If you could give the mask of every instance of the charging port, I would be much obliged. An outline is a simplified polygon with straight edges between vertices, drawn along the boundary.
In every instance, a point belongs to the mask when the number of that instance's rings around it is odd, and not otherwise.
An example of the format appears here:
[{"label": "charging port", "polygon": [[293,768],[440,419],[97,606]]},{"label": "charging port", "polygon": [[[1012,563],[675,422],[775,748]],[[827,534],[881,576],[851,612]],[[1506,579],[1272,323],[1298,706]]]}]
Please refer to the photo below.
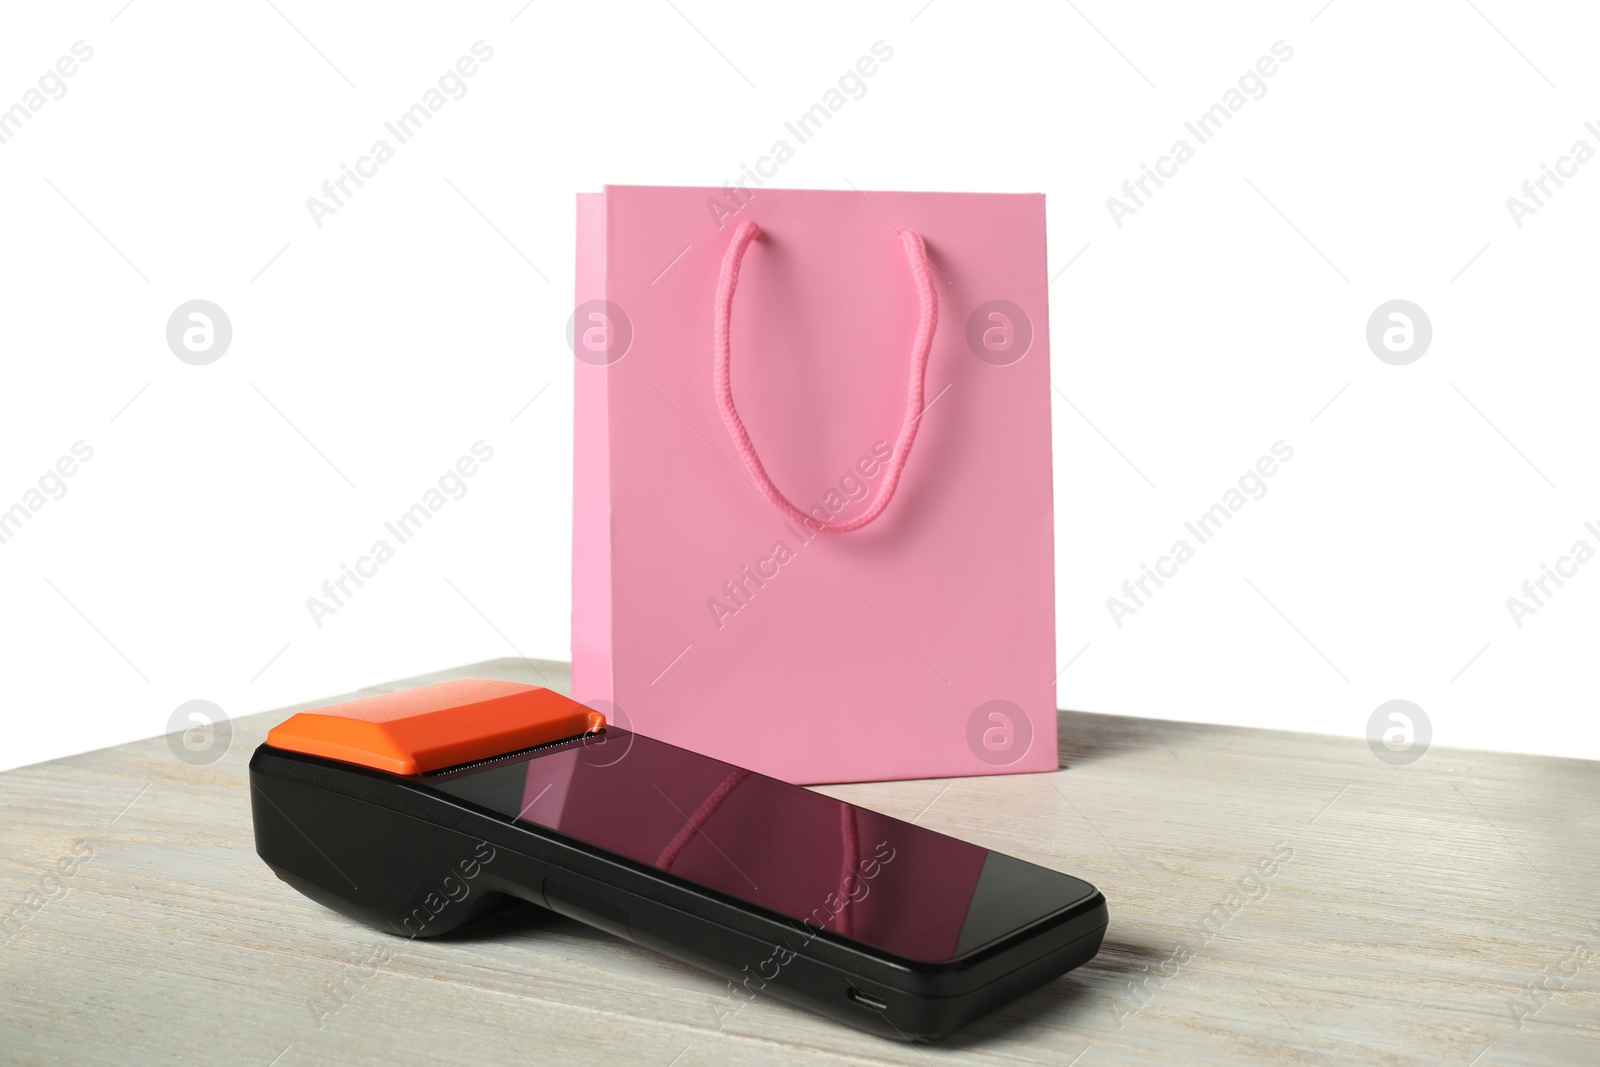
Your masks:
[{"label": "charging port", "polygon": [[852,987],[848,991],[848,999],[866,1008],[880,1012],[886,1012],[888,1007],[885,1001],[861,992],[861,991]]}]

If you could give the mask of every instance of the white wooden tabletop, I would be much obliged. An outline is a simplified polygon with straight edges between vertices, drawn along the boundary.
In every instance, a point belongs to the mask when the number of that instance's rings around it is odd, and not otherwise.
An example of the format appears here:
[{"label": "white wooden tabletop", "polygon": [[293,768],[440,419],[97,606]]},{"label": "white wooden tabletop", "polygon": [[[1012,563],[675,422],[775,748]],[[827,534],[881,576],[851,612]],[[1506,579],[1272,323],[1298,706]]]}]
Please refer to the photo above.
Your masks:
[{"label": "white wooden tabletop", "polygon": [[[160,737],[0,774],[0,1061],[8,1063],[470,1063],[797,1064],[828,1062],[1134,1064],[1600,1064],[1600,763],[1437,749],[1404,768],[1379,761],[1361,740],[1062,712],[1062,770],[1049,774],[828,787],[824,792],[1091,880],[1109,899],[1112,920],[1102,953],[1091,963],[935,1045],[881,1040],[763,997],[734,1014],[721,979],[528,905],[496,915],[449,939],[407,941],[360,926],[312,903],[278,880],[253,852],[246,764],[268,729],[298,707],[234,720],[231,748],[216,762],[191,766]],[[566,665],[503,659],[372,688],[368,693],[468,675],[566,684]]]}]

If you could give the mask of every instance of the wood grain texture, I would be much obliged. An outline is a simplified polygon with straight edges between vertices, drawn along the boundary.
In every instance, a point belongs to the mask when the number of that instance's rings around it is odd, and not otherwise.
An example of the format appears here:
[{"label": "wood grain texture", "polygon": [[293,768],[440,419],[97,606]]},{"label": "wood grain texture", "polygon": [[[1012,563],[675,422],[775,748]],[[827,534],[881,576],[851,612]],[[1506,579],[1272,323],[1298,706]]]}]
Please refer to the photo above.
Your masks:
[{"label": "wood grain texture", "polygon": [[[0,970],[0,1060],[9,1063],[308,1063],[653,1064],[967,1063],[1150,1064],[1595,1064],[1600,1052],[1600,763],[1436,749],[1408,768],[1381,763],[1360,740],[1062,712],[1062,770],[1052,774],[825,787],[824,792],[1094,881],[1111,901],[1111,929],[1096,961],[936,1045],[913,1045],[871,1037],[763,997],[737,1012],[720,979],[530,906],[496,915],[449,939],[410,942],[355,925],[301,897],[275,878],[253,852],[246,771],[249,755],[289,709],[234,720],[231,750],[210,766],[183,764],[160,737],[0,774]],[[372,688],[371,693],[449,677],[492,676],[566,687],[566,665],[505,659]],[[331,983],[344,983],[344,1006],[321,1022],[309,1003]]]}]

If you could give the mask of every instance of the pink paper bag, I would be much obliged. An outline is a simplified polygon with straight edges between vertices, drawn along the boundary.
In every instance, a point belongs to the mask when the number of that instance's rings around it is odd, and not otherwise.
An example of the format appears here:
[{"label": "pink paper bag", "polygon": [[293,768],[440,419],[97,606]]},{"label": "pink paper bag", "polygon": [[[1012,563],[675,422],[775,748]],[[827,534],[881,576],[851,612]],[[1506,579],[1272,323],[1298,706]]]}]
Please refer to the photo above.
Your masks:
[{"label": "pink paper bag", "polygon": [[572,695],[641,733],[799,784],[1056,770],[1055,694],[1053,532],[1045,225],[1043,195],[613,187],[578,197],[577,306],[570,331],[576,362]]}]

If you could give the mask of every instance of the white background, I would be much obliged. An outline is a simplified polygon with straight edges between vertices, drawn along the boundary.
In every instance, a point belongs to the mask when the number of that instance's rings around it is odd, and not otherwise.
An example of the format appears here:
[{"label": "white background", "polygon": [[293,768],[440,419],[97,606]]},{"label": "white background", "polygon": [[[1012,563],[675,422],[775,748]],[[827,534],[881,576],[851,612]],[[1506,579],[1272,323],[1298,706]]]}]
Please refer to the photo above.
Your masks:
[{"label": "white background", "polygon": [[[174,707],[199,697],[240,715],[497,655],[566,658],[569,606],[573,194],[609,184],[721,184],[753,161],[880,39],[894,57],[779,173],[783,187],[1045,191],[1050,225],[1061,706],[1097,711],[1361,735],[1375,706],[1402,697],[1427,710],[1436,743],[1600,758],[1594,685],[1600,562],[1588,564],[1518,629],[1505,603],[1597,521],[1594,302],[1600,160],[1587,165],[1518,229],[1505,202],[1600,120],[1595,14],[1584,6],[1503,2],[1167,4],[928,3],[771,5],[684,0],[616,4],[330,5],[106,0],[92,4],[7,6],[0,35],[0,107],[11,106],[79,39],[95,53],[0,151],[4,383],[0,420],[0,508],[12,505],[79,439],[95,454],[0,552],[0,635],[7,695],[0,767],[163,733]],[[481,438],[495,455],[421,535],[318,629],[305,602]],[[1105,603],[1279,439],[1295,458],[1138,613],[1115,626]],[[1136,214],[1115,225],[1105,203],[1281,39],[1294,58]],[[495,52],[455,99],[319,229],[305,205],[481,39]],[[180,363],[164,340],[168,315],[196,297],[219,303],[233,321],[232,347],[209,367]],[[1433,345],[1410,366],[1381,363],[1364,341],[1371,311],[1395,297],[1417,302],[1432,318]]]}]

